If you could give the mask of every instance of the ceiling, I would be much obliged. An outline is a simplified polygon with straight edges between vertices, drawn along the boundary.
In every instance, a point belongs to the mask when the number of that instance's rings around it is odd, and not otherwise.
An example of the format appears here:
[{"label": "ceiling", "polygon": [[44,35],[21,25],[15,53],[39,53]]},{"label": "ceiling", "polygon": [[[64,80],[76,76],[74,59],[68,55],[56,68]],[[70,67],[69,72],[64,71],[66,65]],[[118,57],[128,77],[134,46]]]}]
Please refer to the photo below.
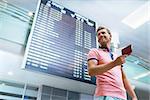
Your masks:
[{"label": "ceiling", "polygon": [[[150,61],[150,44],[147,43],[150,43],[150,29],[147,28],[150,27],[150,22],[147,22],[135,29],[133,29],[127,25],[123,23],[122,22],[123,19],[131,13],[147,2],[149,1],[147,0],[51,0],[61,5],[88,18],[96,22],[97,26],[102,25],[109,27],[111,30],[111,31],[115,32],[119,34],[120,43],[120,47],[127,46],[125,45],[132,44],[133,48],[133,55],[138,56],[147,61]],[[7,0],[8,2],[16,5],[26,9],[30,11],[35,12],[36,7],[38,0]],[[148,14],[148,10],[147,8],[147,12]]]}]

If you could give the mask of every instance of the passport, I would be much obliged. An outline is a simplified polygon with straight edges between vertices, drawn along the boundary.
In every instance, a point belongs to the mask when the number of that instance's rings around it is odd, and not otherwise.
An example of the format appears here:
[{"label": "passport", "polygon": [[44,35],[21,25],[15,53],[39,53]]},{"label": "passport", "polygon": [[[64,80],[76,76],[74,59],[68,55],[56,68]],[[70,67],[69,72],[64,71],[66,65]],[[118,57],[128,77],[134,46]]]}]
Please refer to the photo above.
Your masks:
[{"label": "passport", "polygon": [[122,49],[122,55],[126,55],[124,54],[129,55],[132,53],[132,49],[131,44],[126,47]]}]

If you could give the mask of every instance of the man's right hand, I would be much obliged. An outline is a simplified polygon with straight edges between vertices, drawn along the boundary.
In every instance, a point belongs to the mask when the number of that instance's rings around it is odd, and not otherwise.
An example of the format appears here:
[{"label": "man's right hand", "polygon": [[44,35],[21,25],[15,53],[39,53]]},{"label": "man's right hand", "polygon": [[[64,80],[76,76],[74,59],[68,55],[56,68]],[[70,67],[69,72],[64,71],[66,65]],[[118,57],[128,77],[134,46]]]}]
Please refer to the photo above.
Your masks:
[{"label": "man's right hand", "polygon": [[125,57],[126,59],[127,55],[122,55],[118,57],[117,56],[116,60],[114,60],[115,67],[116,66],[121,65],[125,63]]}]

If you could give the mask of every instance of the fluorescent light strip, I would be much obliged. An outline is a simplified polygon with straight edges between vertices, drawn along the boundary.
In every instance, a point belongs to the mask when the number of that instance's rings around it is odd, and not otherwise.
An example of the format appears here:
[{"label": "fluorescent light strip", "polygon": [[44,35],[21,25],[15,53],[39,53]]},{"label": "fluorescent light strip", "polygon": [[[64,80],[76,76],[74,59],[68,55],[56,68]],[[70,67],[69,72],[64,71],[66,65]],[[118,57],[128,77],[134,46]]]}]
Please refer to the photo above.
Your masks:
[{"label": "fluorescent light strip", "polygon": [[150,5],[149,7],[150,1],[149,1],[147,2],[143,5],[138,8],[138,9],[133,12],[121,21],[123,22],[123,23],[129,26],[134,29],[135,29],[142,25],[148,21],[150,20],[150,13],[147,12],[150,11]]},{"label": "fluorescent light strip", "polygon": [[136,79],[136,80],[143,77],[150,75],[150,72],[146,72],[148,73],[144,73],[137,76],[132,79]]}]

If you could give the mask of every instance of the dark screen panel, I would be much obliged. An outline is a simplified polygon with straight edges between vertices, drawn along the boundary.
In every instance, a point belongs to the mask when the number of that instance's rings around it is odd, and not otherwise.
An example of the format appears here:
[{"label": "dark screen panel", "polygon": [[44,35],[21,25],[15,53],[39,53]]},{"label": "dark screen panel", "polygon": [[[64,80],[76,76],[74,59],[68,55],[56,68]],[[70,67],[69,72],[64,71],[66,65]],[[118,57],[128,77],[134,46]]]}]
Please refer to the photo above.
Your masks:
[{"label": "dark screen panel", "polygon": [[31,33],[30,36],[31,37],[27,45],[28,49],[26,50],[25,63],[25,68],[42,72],[72,79],[78,80],[84,82],[95,84],[95,78],[88,75],[87,68],[87,54],[90,49],[96,47],[95,26],[95,22],[93,22],[93,25],[89,25],[87,21],[89,20],[82,18],[78,16],[73,12],[65,8],[60,8],[55,5],[51,1],[47,0],[42,0],[40,4],[36,18],[35,24]]}]

